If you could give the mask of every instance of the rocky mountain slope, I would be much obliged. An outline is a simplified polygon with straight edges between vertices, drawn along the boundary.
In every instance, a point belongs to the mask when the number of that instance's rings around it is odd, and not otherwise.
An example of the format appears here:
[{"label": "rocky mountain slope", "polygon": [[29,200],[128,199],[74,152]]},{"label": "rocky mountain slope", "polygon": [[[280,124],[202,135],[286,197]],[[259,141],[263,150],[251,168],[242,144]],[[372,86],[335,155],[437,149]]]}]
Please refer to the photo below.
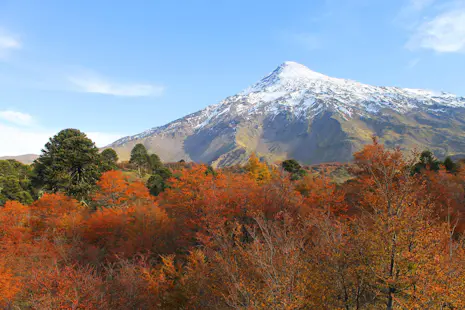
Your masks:
[{"label": "rocky mountain slope", "polygon": [[34,160],[38,158],[39,156],[40,155],[32,154],[24,154],[26,155],[12,156],[6,156],[0,157],[0,160],[8,160],[13,159],[11,160],[16,160],[24,164],[32,164]]},{"label": "rocky mountain slope", "polygon": [[267,76],[247,89],[216,104],[160,127],[156,127],[134,136],[123,138],[108,146],[115,149],[123,160],[129,159],[130,151],[135,144],[142,143],[151,151],[156,152],[164,161],[191,160],[198,162],[211,163],[216,166],[225,166],[245,162],[252,151],[272,162],[289,158],[294,158],[307,164],[350,160],[353,152],[357,150],[364,144],[370,142],[373,135],[389,146],[399,145],[404,149],[431,149],[438,157],[465,154],[465,98],[447,93],[438,93],[425,90],[372,86],[349,80],[329,77],[311,70],[303,65],[293,62],[285,62]]}]

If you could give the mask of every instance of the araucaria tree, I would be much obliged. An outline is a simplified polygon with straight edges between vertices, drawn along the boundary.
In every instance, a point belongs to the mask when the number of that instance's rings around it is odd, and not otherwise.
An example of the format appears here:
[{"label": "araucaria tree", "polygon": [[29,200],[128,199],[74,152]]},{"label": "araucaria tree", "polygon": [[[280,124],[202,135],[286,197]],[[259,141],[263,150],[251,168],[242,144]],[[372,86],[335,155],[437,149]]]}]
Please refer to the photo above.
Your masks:
[{"label": "araucaria tree", "polygon": [[110,148],[106,148],[108,149],[103,150],[101,154],[104,165],[106,165],[105,170],[111,170],[116,168],[116,165],[118,161],[118,156],[115,150]]},{"label": "araucaria tree", "polygon": [[135,145],[131,152],[130,163],[135,165],[137,168],[139,175],[140,176],[141,176],[145,173],[145,169],[149,167],[150,159],[146,148],[142,143],[141,145],[140,143]]},{"label": "araucaria tree", "polygon": [[61,131],[49,140],[42,151],[42,155],[33,163],[33,184],[48,192],[63,192],[82,201],[86,200],[95,187],[95,185],[101,174],[102,163],[102,159],[97,147],[85,134],[76,129],[66,129]]}]

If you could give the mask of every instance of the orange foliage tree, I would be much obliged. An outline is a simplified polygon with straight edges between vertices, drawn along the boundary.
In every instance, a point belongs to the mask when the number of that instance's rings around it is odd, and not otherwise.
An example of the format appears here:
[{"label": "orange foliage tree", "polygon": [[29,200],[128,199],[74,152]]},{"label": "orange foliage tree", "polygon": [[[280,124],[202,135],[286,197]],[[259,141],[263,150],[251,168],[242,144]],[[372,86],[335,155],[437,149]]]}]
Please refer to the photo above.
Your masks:
[{"label": "orange foliage tree", "polygon": [[119,256],[127,258],[139,253],[149,253],[156,255],[169,251],[172,247],[172,242],[168,237],[171,233],[171,221],[163,210],[161,210],[143,183],[138,181],[131,182],[119,171],[110,171],[103,174],[97,184],[100,190],[94,195],[94,200],[100,208],[89,216],[82,224],[82,235],[84,243],[86,259],[94,262],[106,258],[114,260]]},{"label": "orange foliage tree", "polygon": [[[46,194],[30,206],[25,206],[15,202],[7,202],[5,206],[0,213],[0,224],[2,231],[0,238],[0,244],[4,253],[0,258],[0,263],[3,272],[8,270],[10,280],[15,278],[21,278],[23,284],[20,292],[17,282],[5,283],[5,287],[11,286],[11,291],[23,298],[27,295],[31,295],[31,284],[34,276],[33,269],[38,273],[49,272],[58,261],[67,260],[67,254],[71,242],[69,238],[79,225],[83,208],[77,201],[61,194]],[[9,296],[6,292],[1,296]]]},{"label": "orange foliage tree", "polygon": [[178,172],[178,176],[169,180],[168,188],[160,195],[159,200],[161,205],[176,222],[176,229],[179,233],[178,237],[181,243],[191,244],[195,244],[198,237],[206,238],[214,229],[222,226],[226,221],[231,220],[236,217],[246,216],[247,193],[257,186],[254,181],[246,176],[230,175],[226,175],[220,172],[215,175],[208,173],[207,167],[203,165],[196,165],[190,170],[184,169]]},{"label": "orange foliage tree", "polygon": [[31,270],[32,277],[28,286],[30,291],[27,301],[33,309],[103,309],[108,308],[105,293],[103,286],[103,279],[91,267],[81,267],[67,266],[61,267],[57,266],[46,271]]},{"label": "orange foliage tree", "polygon": [[60,236],[66,235],[66,237],[76,237],[77,231],[83,218],[87,213],[87,209],[75,199],[69,197],[61,193],[51,194],[46,193],[38,200],[31,205],[32,223],[32,230],[35,235],[47,235],[51,238],[56,238]]},{"label": "orange foliage tree", "polygon": [[335,215],[342,215],[347,211],[348,207],[345,198],[345,194],[343,190],[339,188],[337,184],[328,176],[330,172],[324,171],[317,176],[313,175],[307,175],[297,182],[296,186],[296,190],[305,196],[305,208],[302,208],[301,212],[312,214],[315,209],[324,210],[327,216],[331,217]]},{"label": "orange foliage tree", "polygon": [[97,183],[99,189],[94,196],[93,200],[97,207],[116,208],[122,208],[130,206],[153,204],[153,199],[146,187],[141,181],[136,181],[130,182],[128,177],[124,175],[121,171],[114,171],[105,172]]},{"label": "orange foliage tree", "polygon": [[0,261],[0,307],[4,308],[8,308],[16,295],[20,292],[22,286],[19,278],[14,275],[12,271],[1,265]]},{"label": "orange foliage tree", "polygon": [[172,244],[169,237],[172,232],[171,222],[167,217],[166,213],[155,205],[150,206],[143,206],[131,207],[124,209],[105,209],[97,211],[82,223],[83,234],[82,234],[85,258],[87,261],[98,262],[107,259],[114,261],[119,257],[124,258],[128,258],[140,253],[149,253],[156,256],[160,254],[168,252],[172,250]]},{"label": "orange foliage tree", "polygon": [[[429,284],[444,289],[445,285],[437,271],[438,257],[447,256],[447,242],[449,235],[432,215],[431,199],[425,194],[425,184],[410,173],[413,162],[406,161],[400,150],[387,150],[375,140],[373,144],[353,155],[360,172],[358,179],[362,186],[361,215],[355,219],[353,233],[358,241],[358,251],[370,276],[368,280],[372,288],[373,303],[377,306],[384,304],[388,310],[395,307],[418,308],[432,308],[447,304],[460,308],[463,306],[460,300],[444,298],[427,298],[431,291],[426,289],[422,290],[420,285],[426,278]],[[454,275],[463,279],[463,271],[454,270]],[[447,265],[442,265],[443,272],[453,271]]]},{"label": "orange foliage tree", "polygon": [[197,165],[190,169],[185,169],[178,172],[178,177],[170,179],[168,188],[159,198],[160,204],[176,222],[176,229],[179,233],[179,239],[187,245],[197,244],[198,240],[202,239],[205,243],[214,236],[217,230],[236,221],[240,223],[250,223],[254,214],[265,214],[270,218],[281,211],[289,209],[296,210],[302,201],[299,193],[295,192],[290,181],[279,177],[271,179],[266,183],[259,183],[249,174],[234,174],[218,171],[215,175],[208,173],[207,166]]}]

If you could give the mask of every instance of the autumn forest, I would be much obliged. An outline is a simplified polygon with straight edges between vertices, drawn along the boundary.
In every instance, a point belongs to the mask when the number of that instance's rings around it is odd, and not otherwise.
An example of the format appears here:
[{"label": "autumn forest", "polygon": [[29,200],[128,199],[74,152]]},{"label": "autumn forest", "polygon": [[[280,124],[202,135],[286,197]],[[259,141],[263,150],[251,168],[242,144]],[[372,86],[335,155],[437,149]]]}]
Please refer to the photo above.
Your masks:
[{"label": "autumn forest", "polygon": [[52,137],[37,160],[29,166],[10,160],[0,162],[0,308],[8,309],[465,309],[465,220],[462,215],[465,210],[465,166],[450,159],[440,162],[429,152],[407,154],[384,146],[374,137],[372,143],[353,155],[353,162],[346,164],[348,176],[342,180],[334,177],[334,165],[320,165],[316,171],[303,166],[293,159],[279,163],[266,163],[253,153],[245,165],[223,168],[188,162],[162,163],[156,154],[149,154],[142,144],[133,148],[130,162],[120,162],[112,149],[101,151],[79,130],[67,129]]}]

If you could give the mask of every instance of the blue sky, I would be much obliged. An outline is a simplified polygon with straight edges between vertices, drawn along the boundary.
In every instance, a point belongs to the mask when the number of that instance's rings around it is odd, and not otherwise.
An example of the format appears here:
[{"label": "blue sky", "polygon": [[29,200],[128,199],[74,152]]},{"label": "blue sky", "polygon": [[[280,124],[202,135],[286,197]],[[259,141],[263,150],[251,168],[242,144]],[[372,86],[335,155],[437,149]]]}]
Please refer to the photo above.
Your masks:
[{"label": "blue sky", "polygon": [[442,90],[465,96],[465,0],[309,0],[263,1],[259,0],[135,1],[47,1],[0,0],[0,156],[39,152],[48,137],[61,129],[71,127],[84,130],[100,147],[123,135],[135,134],[149,128],[163,124],[214,103],[247,87],[287,60],[297,61],[316,71],[335,77],[348,78],[371,84]]}]

